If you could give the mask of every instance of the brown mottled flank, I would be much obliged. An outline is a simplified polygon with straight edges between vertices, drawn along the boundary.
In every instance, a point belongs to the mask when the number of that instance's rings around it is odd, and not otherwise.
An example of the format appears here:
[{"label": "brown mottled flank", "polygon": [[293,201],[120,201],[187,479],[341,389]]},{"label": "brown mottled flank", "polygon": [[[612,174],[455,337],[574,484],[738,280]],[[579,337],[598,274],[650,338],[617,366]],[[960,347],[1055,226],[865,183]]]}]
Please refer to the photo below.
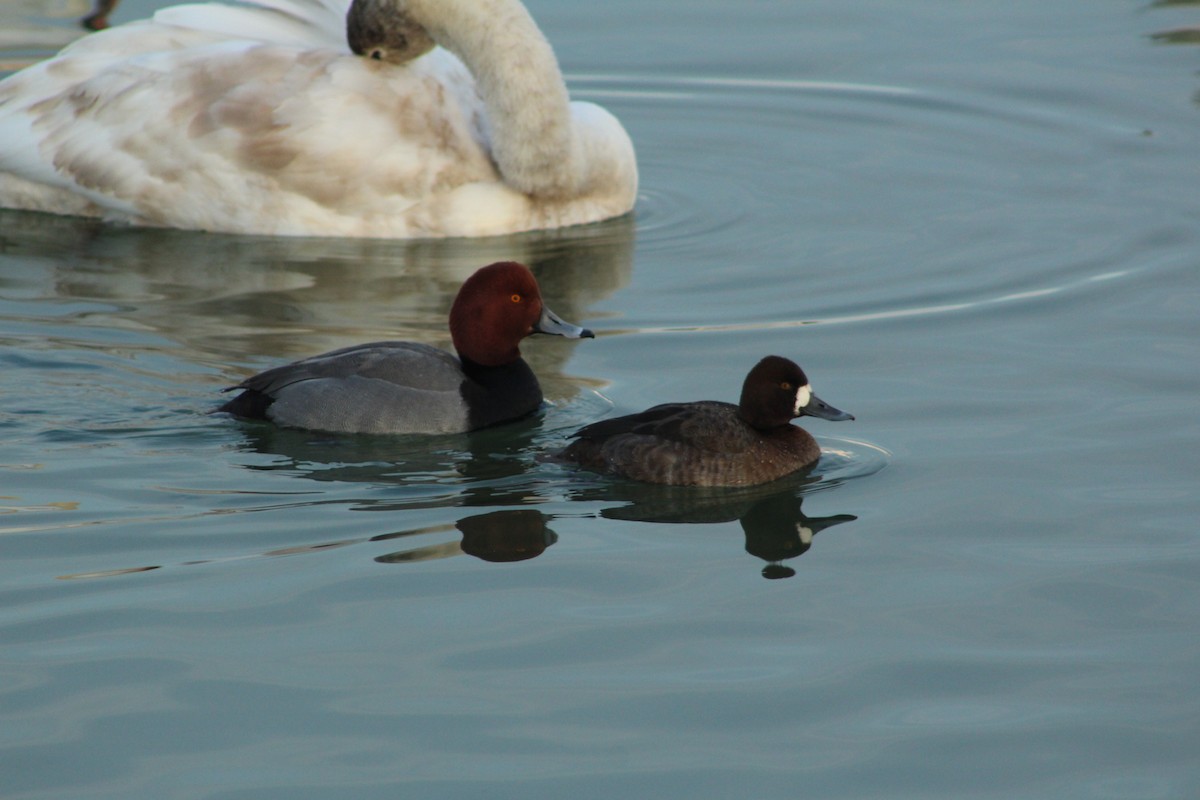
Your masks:
[{"label": "brown mottled flank", "polygon": [[816,462],[821,452],[814,438],[801,428],[789,424],[769,431],[758,431],[740,419],[734,404],[711,401],[657,406],[635,417],[663,415],[656,423],[633,430],[609,433],[602,427],[607,422],[617,422],[624,418],[597,423],[589,433],[587,427],[563,453],[566,458],[594,471],[618,475],[638,481],[672,485],[727,486],[752,485],[769,482]]}]

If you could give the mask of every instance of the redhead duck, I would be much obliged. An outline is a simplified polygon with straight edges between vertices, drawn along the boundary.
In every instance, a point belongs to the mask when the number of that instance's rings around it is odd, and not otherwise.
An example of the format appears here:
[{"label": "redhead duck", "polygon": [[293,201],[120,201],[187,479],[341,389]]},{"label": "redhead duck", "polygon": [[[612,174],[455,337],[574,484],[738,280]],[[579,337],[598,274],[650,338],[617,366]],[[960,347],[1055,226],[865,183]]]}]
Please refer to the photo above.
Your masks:
[{"label": "redhead duck", "polygon": [[478,269],[460,288],[449,314],[449,328],[458,357],[426,344],[398,341],[376,342],[352,346],[266,370],[225,391],[241,390],[240,394],[217,409],[244,418],[269,420],[281,426],[342,433],[459,433],[515,419],[536,411],[543,399],[537,379],[519,352],[520,339],[537,332],[573,338],[592,338],[593,332],[563,321],[543,304],[538,285],[529,268],[514,262],[500,262]]},{"label": "redhead duck", "polygon": [[[638,175],[633,145],[617,118],[596,104],[571,101],[553,50],[520,0],[353,0],[246,0],[242,3],[196,2],[162,8],[149,19],[118,25],[81,38],[55,56],[0,80],[0,206],[100,218],[140,225],[247,234],[405,238],[496,235],[588,223],[623,215],[635,205]],[[105,2],[91,25],[104,26]]]},{"label": "redhead duck", "polygon": [[561,457],[589,469],[650,483],[703,486],[742,486],[768,482],[816,463],[821,453],[815,439],[804,430],[789,423],[791,419],[807,415],[835,421],[855,419],[851,415],[830,406],[813,394],[806,375],[796,363],[779,356],[766,356],[747,374],[738,405],[715,401],[661,404],[643,412],[593,423],[577,431]]}]

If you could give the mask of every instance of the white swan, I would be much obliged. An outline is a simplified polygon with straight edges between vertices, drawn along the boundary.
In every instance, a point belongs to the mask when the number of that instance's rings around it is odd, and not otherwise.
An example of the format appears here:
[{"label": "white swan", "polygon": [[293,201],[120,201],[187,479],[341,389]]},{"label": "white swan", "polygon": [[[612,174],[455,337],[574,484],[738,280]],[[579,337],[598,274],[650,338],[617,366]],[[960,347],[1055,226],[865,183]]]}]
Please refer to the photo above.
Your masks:
[{"label": "white swan", "polygon": [[[49,59],[0,81],[0,206],[112,219],[133,224],[252,234],[393,237],[483,236],[586,223],[625,214],[634,206],[638,173],[630,138],[612,114],[591,103],[570,102],[553,51],[519,0],[358,0],[346,18],[346,0],[251,0],[243,6],[206,3],[168,7],[148,19],[90,34]],[[346,45],[347,28],[360,54],[354,56]]]}]

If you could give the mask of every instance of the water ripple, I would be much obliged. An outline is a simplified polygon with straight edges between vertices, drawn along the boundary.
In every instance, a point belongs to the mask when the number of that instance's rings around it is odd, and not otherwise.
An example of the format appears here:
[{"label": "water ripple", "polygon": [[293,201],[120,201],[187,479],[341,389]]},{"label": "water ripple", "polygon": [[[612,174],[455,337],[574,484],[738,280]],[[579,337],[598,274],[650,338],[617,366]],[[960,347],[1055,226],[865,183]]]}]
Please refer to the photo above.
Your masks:
[{"label": "water ripple", "polygon": [[[637,208],[639,263],[659,258],[694,262],[689,282],[733,290],[696,315],[706,324],[637,324],[619,333],[664,333],[788,329],[815,323],[845,325],[1027,305],[1139,275],[1163,266],[1162,252],[1179,255],[1179,236],[1196,237],[1183,222],[1149,215],[1130,225],[1137,211],[1111,198],[1123,189],[1107,162],[1154,145],[1149,132],[1106,115],[1105,107],[1033,101],[1037,98],[944,92],[910,87],[763,77],[672,77],[598,74],[568,77],[577,97],[602,100],[625,121],[638,145],[643,187]],[[801,317],[762,320],[760,287],[767,282],[790,286],[801,279],[825,300]],[[1013,217],[1012,198],[1027,198],[1025,231],[1004,231],[996,221]],[[752,265],[757,281],[739,286],[719,277]],[[762,263],[757,253],[795,252],[794,262]],[[893,253],[907,250],[911,263],[897,270]],[[864,280],[868,275],[885,273],[886,280]]]}]

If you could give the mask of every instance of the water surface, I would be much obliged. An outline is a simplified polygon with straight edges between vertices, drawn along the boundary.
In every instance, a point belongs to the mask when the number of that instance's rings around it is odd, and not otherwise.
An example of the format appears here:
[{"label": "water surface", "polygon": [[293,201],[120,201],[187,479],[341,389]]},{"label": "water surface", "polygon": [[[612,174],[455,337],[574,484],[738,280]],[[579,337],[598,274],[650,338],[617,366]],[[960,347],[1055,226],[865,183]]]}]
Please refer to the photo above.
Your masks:
[{"label": "water surface", "polygon": [[[1197,6],[1061,0],[984,5],[919,2],[700,4],[529,2],[555,46],[575,96],[603,103],[624,121],[638,148],[643,187],[634,217],[574,230],[474,241],[279,240],[114,228],[90,222],[0,211],[0,785],[6,798],[522,797],[1181,798],[1200,792],[1200,699],[1197,374],[1200,361],[1196,55],[1178,29],[1200,22]],[[209,415],[223,388],[268,365],[358,341],[397,336],[446,345],[445,312],[463,277],[500,257],[531,263],[554,309],[597,330],[596,341],[530,340],[524,348],[552,403],[539,417],[470,436],[396,440],[284,432]],[[544,458],[580,424],[668,400],[735,399],[746,370],[768,352],[798,359],[824,399],[857,415],[855,423],[811,422],[825,453],[814,473],[745,492],[660,491],[571,471]],[[39,34],[5,47],[4,59],[36,57],[70,26],[16,10]],[[118,21],[156,6],[129,0]]]}]

